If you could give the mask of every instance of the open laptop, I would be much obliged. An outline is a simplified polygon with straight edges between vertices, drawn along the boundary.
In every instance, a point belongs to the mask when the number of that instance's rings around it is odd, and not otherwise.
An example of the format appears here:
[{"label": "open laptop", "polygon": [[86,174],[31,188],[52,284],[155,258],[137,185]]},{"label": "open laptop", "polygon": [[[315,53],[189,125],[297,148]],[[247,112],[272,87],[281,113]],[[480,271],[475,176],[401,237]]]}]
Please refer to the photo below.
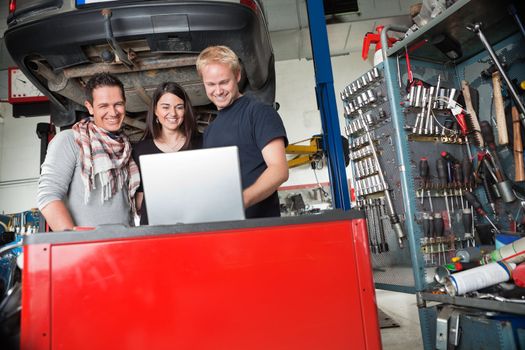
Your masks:
[{"label": "open laptop", "polygon": [[233,146],[179,152],[142,155],[140,159],[142,179],[149,223],[151,225],[173,224],[182,223],[186,224],[224,221],[241,220],[245,218],[242,193],[239,159],[237,147]]}]

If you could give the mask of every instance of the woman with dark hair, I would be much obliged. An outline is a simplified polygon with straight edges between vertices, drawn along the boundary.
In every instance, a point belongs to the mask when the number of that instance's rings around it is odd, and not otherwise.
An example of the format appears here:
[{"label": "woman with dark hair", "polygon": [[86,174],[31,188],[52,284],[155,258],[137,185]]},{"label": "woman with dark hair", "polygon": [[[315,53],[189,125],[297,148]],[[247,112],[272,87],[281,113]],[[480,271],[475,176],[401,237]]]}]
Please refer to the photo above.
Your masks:
[{"label": "woman with dark hair", "polygon": [[[152,103],[148,112],[146,120],[147,128],[141,141],[134,145],[132,154],[135,161],[140,168],[139,156],[149,154],[175,152],[193,149],[198,149],[202,147],[202,135],[197,132],[196,124],[190,99],[184,90],[179,84],[172,82],[166,82],[158,86],[153,95],[152,99]],[[135,197],[141,225],[147,225],[148,221],[144,196],[143,189],[141,184]]]}]

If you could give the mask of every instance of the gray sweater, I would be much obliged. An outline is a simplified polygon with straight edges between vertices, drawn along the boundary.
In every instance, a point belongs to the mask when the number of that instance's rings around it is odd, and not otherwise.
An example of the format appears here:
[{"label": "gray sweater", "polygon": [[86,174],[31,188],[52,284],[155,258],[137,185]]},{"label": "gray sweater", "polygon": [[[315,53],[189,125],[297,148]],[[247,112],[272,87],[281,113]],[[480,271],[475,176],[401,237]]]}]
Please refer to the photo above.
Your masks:
[{"label": "gray sweater", "polygon": [[54,137],[48,148],[45,161],[42,166],[37,193],[37,205],[40,210],[53,201],[62,199],[69,210],[74,222],[75,226],[95,226],[105,224],[117,224],[132,225],[132,217],[127,192],[127,187],[119,191],[109,200],[102,202],[101,197],[101,186],[97,175],[95,181],[96,188],[91,192],[88,203],[84,203],[84,184],[81,178],[79,148],[74,139],[73,130],[67,130],[59,133]]}]

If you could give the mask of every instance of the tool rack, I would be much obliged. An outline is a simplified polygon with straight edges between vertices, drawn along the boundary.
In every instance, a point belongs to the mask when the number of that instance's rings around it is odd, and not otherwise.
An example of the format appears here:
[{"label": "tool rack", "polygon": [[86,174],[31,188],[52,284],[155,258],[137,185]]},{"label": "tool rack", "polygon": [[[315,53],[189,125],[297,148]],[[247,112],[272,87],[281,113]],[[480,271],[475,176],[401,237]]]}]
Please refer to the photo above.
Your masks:
[{"label": "tool rack", "polygon": [[[416,294],[425,349],[470,348],[512,349],[524,346],[520,322],[525,322],[525,304],[468,297],[454,297],[433,292],[435,268],[453,258],[458,249],[480,244],[490,236],[493,222],[504,231],[512,224],[506,213],[518,213],[523,202],[518,198],[510,202],[498,201],[498,215],[491,211],[487,197],[473,179],[446,177],[450,174],[438,174],[438,167],[449,166],[440,153],[447,152],[449,159],[475,158],[473,166],[477,165],[476,154],[480,150],[471,131],[463,134],[461,127],[450,126],[449,97],[458,98],[463,79],[479,92],[478,119],[489,123],[496,130],[492,115],[492,80],[479,77],[491,64],[490,57],[478,37],[465,26],[483,21],[483,32],[501,60],[507,63],[507,73],[511,79],[525,80],[525,39],[518,31],[518,27],[507,11],[508,1],[472,0],[459,0],[423,27],[387,49],[385,41],[389,31],[406,32],[407,28],[390,25],[383,30],[384,62],[346,86],[340,95],[345,107],[346,132],[349,138],[354,187],[358,206],[366,212],[376,287],[396,291],[411,292]],[[514,180],[514,162],[511,149],[499,146],[497,152],[504,175],[509,180]],[[408,50],[413,75],[428,84],[415,99],[416,89],[406,89],[408,77],[405,54]],[[487,217],[472,214],[475,210],[464,197],[467,192],[473,192],[487,213]],[[432,45],[444,39],[452,39],[452,55],[461,56],[452,60]],[[429,232],[429,218],[441,225],[442,233]],[[471,218],[477,230],[467,229],[467,217]],[[429,164],[425,173],[420,171],[422,158]],[[488,317],[487,312],[498,312],[498,316]],[[397,219],[401,224],[401,229],[395,225]],[[424,97],[424,91],[434,99]],[[389,209],[388,196],[392,203]]]}]

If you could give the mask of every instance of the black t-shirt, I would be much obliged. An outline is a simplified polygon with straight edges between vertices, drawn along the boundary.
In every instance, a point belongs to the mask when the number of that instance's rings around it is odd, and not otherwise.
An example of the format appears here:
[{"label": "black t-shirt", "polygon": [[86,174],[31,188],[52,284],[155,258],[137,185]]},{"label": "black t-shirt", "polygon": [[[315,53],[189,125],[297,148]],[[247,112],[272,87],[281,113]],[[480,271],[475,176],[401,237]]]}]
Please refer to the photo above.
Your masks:
[{"label": "black t-shirt", "polygon": [[[132,154],[133,158],[140,170],[140,162],[139,157],[143,155],[162,153],[164,152],[158,148],[151,137],[141,141],[133,145]],[[202,141],[203,139],[201,134],[196,134],[192,139],[190,144],[187,149],[181,149],[180,151],[191,149],[198,149],[202,148]],[[142,225],[148,225],[148,220],[146,206],[146,202],[145,197],[139,212],[141,218],[139,223]],[[142,180],[136,192],[143,192]]]},{"label": "black t-shirt", "polygon": [[[231,105],[219,111],[216,119],[205,129],[203,144],[204,148],[231,146],[237,146],[239,150],[242,184],[244,189],[252,185],[267,168],[261,151],[271,140],[283,137],[286,146],[288,143],[284,126],[279,114],[270,106],[257,101],[247,96],[241,96]],[[246,217],[248,218],[280,216],[280,212],[278,195],[275,191],[270,197],[246,209]]]}]

